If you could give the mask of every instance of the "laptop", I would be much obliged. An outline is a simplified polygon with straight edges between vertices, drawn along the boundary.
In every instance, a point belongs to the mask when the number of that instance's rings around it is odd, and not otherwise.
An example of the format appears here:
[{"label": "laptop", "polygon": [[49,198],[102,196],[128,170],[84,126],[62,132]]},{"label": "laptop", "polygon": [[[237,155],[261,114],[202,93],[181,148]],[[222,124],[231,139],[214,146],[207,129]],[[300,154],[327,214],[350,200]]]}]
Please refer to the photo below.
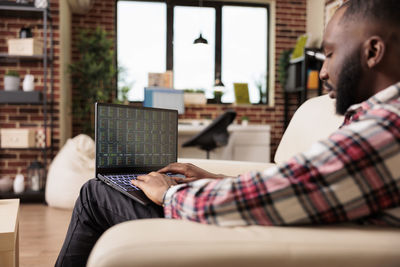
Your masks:
[{"label": "laptop", "polygon": [[156,171],[169,164],[177,161],[177,137],[178,113],[176,110],[153,108],[135,107],[115,104],[95,103],[95,110],[96,175],[96,177],[118,191],[144,205],[149,204],[151,201],[146,196],[143,191],[131,184],[131,180],[136,179],[137,176]]}]

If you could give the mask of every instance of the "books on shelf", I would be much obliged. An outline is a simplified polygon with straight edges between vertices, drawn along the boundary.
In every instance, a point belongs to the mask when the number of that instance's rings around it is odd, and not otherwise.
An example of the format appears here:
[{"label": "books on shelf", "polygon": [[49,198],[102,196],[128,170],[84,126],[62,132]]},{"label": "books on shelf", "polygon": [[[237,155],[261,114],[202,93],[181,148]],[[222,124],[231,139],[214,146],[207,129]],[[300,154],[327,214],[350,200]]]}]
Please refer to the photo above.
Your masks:
[{"label": "books on shelf", "polygon": [[291,63],[295,63],[304,58],[304,50],[307,45],[307,44],[309,37],[307,34],[305,34],[298,37],[296,45],[291,55],[290,60]]}]

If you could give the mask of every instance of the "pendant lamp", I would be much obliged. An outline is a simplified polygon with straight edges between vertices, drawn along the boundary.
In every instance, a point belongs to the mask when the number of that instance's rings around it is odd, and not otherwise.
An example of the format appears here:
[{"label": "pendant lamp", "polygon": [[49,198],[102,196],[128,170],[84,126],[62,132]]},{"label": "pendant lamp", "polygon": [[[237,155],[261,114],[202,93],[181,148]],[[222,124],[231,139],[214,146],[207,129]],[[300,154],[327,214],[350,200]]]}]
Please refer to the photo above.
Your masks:
[{"label": "pendant lamp", "polygon": [[208,44],[208,42],[204,37],[203,39],[201,32],[198,38],[194,40],[193,44]]}]

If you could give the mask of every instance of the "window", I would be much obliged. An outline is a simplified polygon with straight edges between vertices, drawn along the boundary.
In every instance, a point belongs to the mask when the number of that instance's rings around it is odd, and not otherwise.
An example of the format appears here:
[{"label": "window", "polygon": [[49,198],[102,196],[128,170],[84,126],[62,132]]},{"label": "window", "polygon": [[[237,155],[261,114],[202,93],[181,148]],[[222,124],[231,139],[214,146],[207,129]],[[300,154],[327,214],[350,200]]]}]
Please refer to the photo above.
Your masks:
[{"label": "window", "polygon": [[144,101],[144,87],[147,86],[149,72],[166,72],[166,5],[162,3],[152,2],[144,2],[118,1],[117,6],[117,43],[118,67],[120,71],[118,79],[118,87],[127,86],[131,87],[128,96],[129,101]]},{"label": "window", "polygon": [[[178,6],[174,8],[174,40],[173,53],[174,57],[173,61],[174,65],[173,71],[174,79],[174,87],[177,89],[205,89],[209,94],[214,82],[214,73],[215,49],[211,49],[215,46],[215,10],[211,8],[188,7]],[[198,37],[200,33],[207,39],[209,45],[193,45],[193,41]]]},{"label": "window", "polygon": [[[225,86],[225,93],[221,101],[229,103],[234,101],[233,82],[248,83],[250,99],[252,103],[260,103],[260,88],[263,95],[261,103],[267,103],[268,55],[268,5],[215,2],[202,2],[201,8],[198,1],[172,0],[167,3],[163,2],[139,1],[117,1],[117,43],[118,67],[126,70],[118,78],[119,87],[126,85],[132,87],[127,97],[131,101],[143,101],[143,91],[148,82],[147,78],[148,72],[163,72],[167,70],[173,70],[174,88],[179,89],[202,89],[206,91],[207,98],[213,98],[213,88],[216,78],[220,75]],[[208,41],[208,45],[193,45],[193,41],[201,34]]]},{"label": "window", "polygon": [[222,68],[221,72],[225,88],[225,93],[222,99],[223,102],[234,102],[233,83],[248,83],[250,101],[253,103],[259,103],[260,99],[260,90],[265,97],[266,87],[267,61],[267,35],[267,13],[265,8],[249,7],[225,6],[222,10]]}]

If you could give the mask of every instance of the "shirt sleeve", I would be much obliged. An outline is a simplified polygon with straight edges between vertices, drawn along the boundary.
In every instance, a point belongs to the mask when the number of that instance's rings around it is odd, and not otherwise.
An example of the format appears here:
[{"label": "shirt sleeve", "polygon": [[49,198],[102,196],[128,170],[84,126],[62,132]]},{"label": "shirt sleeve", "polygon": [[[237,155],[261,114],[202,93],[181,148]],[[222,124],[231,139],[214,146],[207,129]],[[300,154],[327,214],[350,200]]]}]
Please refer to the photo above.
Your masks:
[{"label": "shirt sleeve", "polygon": [[204,223],[225,226],[256,225],[287,225],[332,223],[355,220],[398,205],[400,197],[400,157],[399,132],[400,120],[398,116],[386,111],[377,111],[362,115],[359,120],[343,127],[334,133],[326,140],[315,143],[307,152],[297,155],[284,164],[259,172],[247,173],[237,177],[218,180],[207,179],[177,186],[167,190],[164,201],[164,210],[166,218],[179,218]]}]

